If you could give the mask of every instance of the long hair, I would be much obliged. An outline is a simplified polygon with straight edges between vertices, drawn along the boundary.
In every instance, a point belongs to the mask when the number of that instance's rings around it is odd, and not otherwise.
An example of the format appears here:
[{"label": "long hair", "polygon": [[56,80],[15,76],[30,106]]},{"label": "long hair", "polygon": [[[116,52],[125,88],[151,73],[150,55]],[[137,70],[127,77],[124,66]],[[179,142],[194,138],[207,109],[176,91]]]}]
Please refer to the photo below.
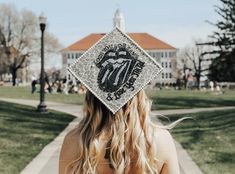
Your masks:
[{"label": "long hair", "polygon": [[101,154],[101,150],[100,146],[102,141],[101,138],[103,135],[108,139],[105,156],[109,161],[110,166],[115,174],[121,174],[125,173],[125,169],[129,167],[134,160],[136,174],[156,174],[157,172],[156,159],[155,161],[156,153],[155,137],[153,139],[153,130],[149,115],[150,107],[150,103],[143,90],[142,90],[135,96],[115,114],[109,111],[106,106],[101,103],[91,92],[87,91],[84,106],[84,117],[80,122],[77,129],[79,131],[78,144],[78,158],[70,164],[70,174],[93,174],[97,173],[97,168]]}]

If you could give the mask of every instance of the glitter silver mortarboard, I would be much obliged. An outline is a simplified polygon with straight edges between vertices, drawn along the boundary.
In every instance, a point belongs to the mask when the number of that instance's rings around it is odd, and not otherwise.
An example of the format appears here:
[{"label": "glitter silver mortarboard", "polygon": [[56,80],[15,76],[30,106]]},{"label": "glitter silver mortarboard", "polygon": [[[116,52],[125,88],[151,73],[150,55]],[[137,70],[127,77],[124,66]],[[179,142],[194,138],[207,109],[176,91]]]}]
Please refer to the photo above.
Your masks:
[{"label": "glitter silver mortarboard", "polygon": [[162,69],[160,65],[151,57],[136,43],[127,35],[117,28],[116,28],[108,34],[107,34],[101,39],[93,46],[89,49],[67,69],[83,84],[109,109],[114,113],[115,113],[143,88],[160,73]]}]

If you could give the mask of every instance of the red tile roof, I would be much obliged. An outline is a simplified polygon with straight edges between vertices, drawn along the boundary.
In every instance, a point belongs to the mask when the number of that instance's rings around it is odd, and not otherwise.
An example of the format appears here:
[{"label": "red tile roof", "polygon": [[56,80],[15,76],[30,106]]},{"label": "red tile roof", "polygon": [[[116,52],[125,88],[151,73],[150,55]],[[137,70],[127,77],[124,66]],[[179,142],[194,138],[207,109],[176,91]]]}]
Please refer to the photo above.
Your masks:
[{"label": "red tile roof", "polygon": [[[131,38],[137,43],[145,50],[166,49],[176,49],[176,48],[156,38],[152,36],[147,33],[127,33],[130,37]],[[85,51],[91,47],[93,45],[106,34],[104,33],[94,33],[96,34],[91,34],[76,42],[64,49],[63,51]]]}]

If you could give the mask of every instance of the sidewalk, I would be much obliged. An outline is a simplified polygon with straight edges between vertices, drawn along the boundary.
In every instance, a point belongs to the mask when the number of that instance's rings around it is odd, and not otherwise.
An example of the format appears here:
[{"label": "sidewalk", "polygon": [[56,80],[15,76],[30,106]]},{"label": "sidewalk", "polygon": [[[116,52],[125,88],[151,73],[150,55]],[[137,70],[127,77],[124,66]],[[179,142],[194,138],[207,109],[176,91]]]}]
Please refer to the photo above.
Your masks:
[{"label": "sidewalk", "polygon": [[205,108],[201,108],[185,109],[179,109],[163,110],[156,110],[152,111],[152,114],[155,115],[167,115],[182,114],[194,113],[208,111],[226,110],[231,109],[235,109],[235,106],[227,106],[225,107],[217,107]]},{"label": "sidewalk", "polygon": [[[50,102],[46,102],[47,108],[67,113],[73,115],[77,117],[74,121],[70,123],[66,129],[52,142],[46,146],[44,148],[26,167],[20,174],[58,174],[58,162],[60,149],[65,135],[72,129],[77,125],[80,115],[82,112],[82,107],[78,105],[63,104],[59,103]],[[196,164],[192,160],[191,158],[178,142],[176,142],[176,146],[178,154],[180,167],[181,170],[181,174],[202,174],[202,173]],[[235,109],[235,107],[223,107],[219,108],[210,108],[188,109],[171,110],[153,111],[151,114],[152,116],[159,115],[182,114],[187,113],[193,113],[203,111],[217,110],[230,109]],[[33,100],[15,99],[5,98],[0,98],[0,100],[9,102],[22,104],[36,107],[40,102]]]}]

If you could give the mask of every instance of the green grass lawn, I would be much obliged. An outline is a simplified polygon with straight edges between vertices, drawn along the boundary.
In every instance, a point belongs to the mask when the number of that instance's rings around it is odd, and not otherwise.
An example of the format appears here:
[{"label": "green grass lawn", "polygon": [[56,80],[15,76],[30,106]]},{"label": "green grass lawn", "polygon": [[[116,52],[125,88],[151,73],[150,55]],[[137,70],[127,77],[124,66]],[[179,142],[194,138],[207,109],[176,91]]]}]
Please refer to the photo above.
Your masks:
[{"label": "green grass lawn", "polygon": [[[227,91],[222,95],[216,95],[215,92],[208,91],[204,91],[176,90],[156,90],[158,89],[151,90],[147,90],[147,95],[151,98],[153,102],[152,107],[153,110],[160,109],[174,109],[191,108],[208,107],[231,106],[235,106],[235,91]],[[39,100],[39,93],[31,94],[31,87],[0,87],[0,97],[20,98],[25,99],[30,99]],[[63,94],[46,94],[46,101],[51,101],[72,104],[82,104],[84,100],[84,95],[76,94],[71,94],[67,95]]]},{"label": "green grass lawn", "polygon": [[[39,100],[39,87],[41,86],[37,86],[37,91],[33,94],[31,94],[31,88],[30,86],[24,87],[16,87],[8,86],[6,87],[0,86],[0,97],[17,98],[26,99]],[[62,103],[75,104],[82,104],[84,100],[84,95],[78,94],[69,94],[67,95],[59,93],[55,94],[46,93],[45,97],[46,101],[50,101]]]},{"label": "green grass lawn", "polygon": [[[17,173],[47,144],[73,119],[71,116],[53,111],[48,114],[38,114],[34,108],[19,105],[0,102],[0,173],[6,174]],[[205,174],[228,174],[235,173],[235,138],[234,134],[235,128],[235,110],[229,110],[225,111],[208,112],[186,115],[183,116],[193,116],[196,120],[185,120],[172,130],[174,137],[179,141],[201,168]],[[172,109],[205,107],[228,106],[235,106],[235,91],[227,91],[222,95],[216,95],[215,92],[205,91],[189,91],[183,90],[179,91],[171,90],[158,90],[147,90],[148,96],[153,100],[153,109]],[[39,100],[39,93],[31,94],[31,87],[0,87],[0,97],[18,98]],[[84,95],[74,94],[65,95],[63,94],[46,94],[46,101],[50,101],[73,104],[82,104],[84,99]],[[172,121],[180,117],[171,117]]]},{"label": "green grass lawn", "polygon": [[73,116],[58,112],[54,111],[50,111],[45,114],[36,113],[35,108],[21,105],[4,102],[0,101],[0,174],[19,174],[22,169],[41,151],[44,146],[50,142],[66,127],[68,123],[74,119]]},{"label": "green grass lawn", "polygon": [[149,96],[152,100],[152,108],[153,110],[160,109],[174,109],[191,108],[210,107],[231,106],[235,106],[235,91],[229,90],[225,91],[225,93],[221,95],[217,95],[216,92],[207,91],[187,90],[175,90],[171,89],[167,90],[159,90],[156,89],[152,90],[147,90],[148,97]]},{"label": "green grass lawn", "polygon": [[182,115],[179,117],[174,117],[168,116],[173,121],[183,116],[190,116],[196,119],[194,120],[186,120],[182,122],[178,125],[171,131],[174,137],[187,151],[193,159],[199,166],[202,170],[204,174],[235,174],[235,114],[235,110],[227,110],[223,111],[209,112],[205,112],[194,114]]}]

